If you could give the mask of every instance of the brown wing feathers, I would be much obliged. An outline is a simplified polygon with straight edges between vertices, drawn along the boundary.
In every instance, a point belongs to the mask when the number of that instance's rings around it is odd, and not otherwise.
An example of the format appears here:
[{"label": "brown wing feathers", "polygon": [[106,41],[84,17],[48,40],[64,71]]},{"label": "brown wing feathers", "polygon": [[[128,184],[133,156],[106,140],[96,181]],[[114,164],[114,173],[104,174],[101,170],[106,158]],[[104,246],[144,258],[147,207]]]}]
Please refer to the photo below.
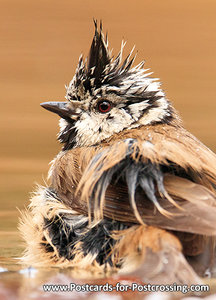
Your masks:
[{"label": "brown wing feathers", "polygon": [[[56,158],[51,171],[52,186],[60,193],[64,194],[69,191],[69,197],[63,197],[71,207],[78,207],[86,213],[89,200],[94,208],[96,220],[100,219],[103,215],[114,219],[137,223],[137,218],[148,224],[155,225],[174,230],[186,231],[210,235],[215,233],[216,223],[215,216],[216,210],[214,189],[216,169],[216,159],[214,154],[188,133],[184,129],[170,126],[164,129],[165,126],[155,125],[139,131],[139,137],[136,130],[124,133],[124,140],[122,136],[112,141],[96,147],[86,147],[84,152],[82,148],[73,149]],[[175,174],[162,176],[161,169],[157,166],[164,166],[165,170]],[[181,174],[182,170],[191,180],[175,176]],[[122,173],[128,184],[122,185]],[[130,187],[129,198],[127,185]],[[131,178],[135,178],[134,182],[130,182]],[[181,139],[177,138],[181,134]],[[183,143],[184,138],[187,143]],[[130,208],[130,203],[133,209]]]},{"label": "brown wing feathers", "polygon": [[[216,209],[210,205],[206,205],[204,201],[199,199],[196,203],[190,202],[179,197],[178,199],[171,195],[182,208],[181,210],[165,199],[159,199],[160,205],[167,211],[171,213],[169,217],[160,213],[149,200],[146,196],[143,191],[138,190],[136,193],[136,202],[138,210],[145,224],[156,226],[166,229],[173,230],[197,233],[197,234],[212,235],[216,234],[215,225],[216,225],[215,216]],[[123,190],[115,186],[110,186],[107,191],[107,193],[104,210],[104,216],[126,222],[136,223],[137,221],[127,200],[127,189]],[[164,185],[168,193],[170,193],[169,187],[166,185],[167,181],[165,175],[165,183]],[[173,175],[169,180],[176,179]],[[186,180],[189,183],[190,185],[190,181]]]}]

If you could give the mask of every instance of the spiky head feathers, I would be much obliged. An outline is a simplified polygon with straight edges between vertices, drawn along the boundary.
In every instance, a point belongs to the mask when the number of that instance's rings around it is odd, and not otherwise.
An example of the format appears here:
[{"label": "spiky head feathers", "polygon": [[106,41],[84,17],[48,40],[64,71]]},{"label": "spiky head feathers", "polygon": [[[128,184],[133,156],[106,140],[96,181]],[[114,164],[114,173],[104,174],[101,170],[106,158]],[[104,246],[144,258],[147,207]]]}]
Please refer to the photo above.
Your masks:
[{"label": "spiky head feathers", "polygon": [[122,41],[121,49],[116,58],[111,57],[111,53],[108,48],[108,42],[107,35],[105,39],[101,26],[99,32],[95,21],[95,33],[90,50],[88,61],[84,61],[83,56],[80,56],[75,75],[67,88],[66,100],[81,100],[90,95],[94,96],[97,94],[113,93],[117,95],[126,97],[136,101],[137,97],[148,100],[154,96],[158,98],[164,96],[163,92],[159,88],[159,83],[153,79],[148,77],[151,73],[146,73],[147,70],[143,69],[144,62],[142,62],[138,65],[132,68],[133,63],[135,59],[135,56],[132,57],[133,49],[122,63],[122,56],[125,43]]}]

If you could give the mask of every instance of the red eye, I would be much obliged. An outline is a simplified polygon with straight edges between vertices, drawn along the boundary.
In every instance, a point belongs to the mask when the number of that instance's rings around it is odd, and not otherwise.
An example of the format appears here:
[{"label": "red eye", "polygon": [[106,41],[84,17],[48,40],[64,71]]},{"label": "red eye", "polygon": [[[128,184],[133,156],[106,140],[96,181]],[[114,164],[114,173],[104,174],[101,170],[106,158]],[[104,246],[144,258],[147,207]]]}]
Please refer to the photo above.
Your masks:
[{"label": "red eye", "polygon": [[111,103],[108,101],[100,101],[97,106],[99,111],[102,113],[106,113],[110,111],[112,107]]}]

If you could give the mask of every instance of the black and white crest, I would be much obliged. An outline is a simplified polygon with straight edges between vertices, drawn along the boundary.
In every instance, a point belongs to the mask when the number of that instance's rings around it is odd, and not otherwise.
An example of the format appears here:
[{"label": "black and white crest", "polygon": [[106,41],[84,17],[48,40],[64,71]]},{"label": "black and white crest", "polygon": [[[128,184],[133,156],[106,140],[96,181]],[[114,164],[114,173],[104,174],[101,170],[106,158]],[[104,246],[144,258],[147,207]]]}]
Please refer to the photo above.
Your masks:
[{"label": "black and white crest", "polygon": [[88,60],[84,60],[81,54],[75,75],[67,88],[66,99],[70,101],[82,100],[86,99],[89,95],[92,96],[100,94],[111,93],[128,98],[133,102],[137,102],[139,98],[143,100],[148,100],[152,99],[152,103],[165,95],[159,88],[160,86],[159,82],[155,79],[148,77],[151,73],[146,73],[147,69],[143,69],[144,61],[143,61],[133,68],[132,66],[135,59],[136,55],[132,56],[134,48],[132,50],[122,63],[122,58],[123,50],[126,43],[122,41],[121,49],[116,58],[113,58],[108,48],[108,41],[107,34],[105,38],[102,29],[102,23],[100,23],[100,27],[98,30],[97,22],[94,20],[95,28],[95,32],[91,46]]}]

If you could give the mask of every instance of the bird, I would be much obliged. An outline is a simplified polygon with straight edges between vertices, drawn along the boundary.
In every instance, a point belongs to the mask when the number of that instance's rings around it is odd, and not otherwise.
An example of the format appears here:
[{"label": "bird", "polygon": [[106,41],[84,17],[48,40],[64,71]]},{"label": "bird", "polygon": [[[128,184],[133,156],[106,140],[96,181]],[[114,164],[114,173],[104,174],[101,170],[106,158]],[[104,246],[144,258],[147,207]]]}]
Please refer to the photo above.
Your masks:
[{"label": "bird", "polygon": [[51,266],[62,268],[70,267],[78,272],[100,276],[108,276],[112,274],[138,274],[145,283],[174,283],[189,284],[202,282],[200,277],[214,275],[215,240],[216,228],[216,155],[200,141],[184,128],[181,118],[161,88],[159,80],[152,77],[152,73],[144,67],[144,61],[134,66],[135,57],[133,49],[123,60],[123,50],[126,43],[122,42],[119,53],[114,57],[109,49],[107,36],[103,32],[102,24],[94,20],[95,31],[88,58],[80,56],[74,77],[66,88],[66,101],[41,103],[41,107],[60,116],[58,139],[62,145],[62,149],[53,160],[48,175],[48,186],[39,186],[31,199],[28,209],[22,213],[19,228],[27,247],[22,258],[22,263],[38,267]]}]

